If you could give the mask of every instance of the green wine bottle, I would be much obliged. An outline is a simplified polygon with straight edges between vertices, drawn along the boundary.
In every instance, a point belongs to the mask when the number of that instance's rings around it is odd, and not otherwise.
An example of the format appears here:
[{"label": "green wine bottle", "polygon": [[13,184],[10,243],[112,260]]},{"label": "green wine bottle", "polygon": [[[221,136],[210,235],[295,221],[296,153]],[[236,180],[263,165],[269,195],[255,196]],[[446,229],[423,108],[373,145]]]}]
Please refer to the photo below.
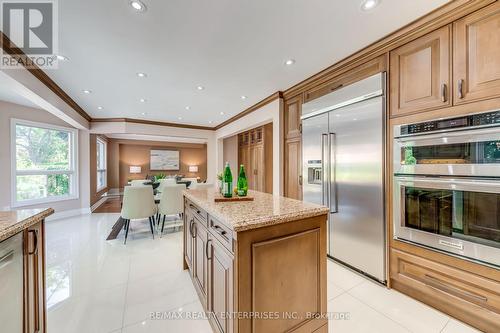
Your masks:
[{"label": "green wine bottle", "polygon": [[232,184],[233,180],[231,170],[229,164],[229,162],[226,162],[224,173],[223,182],[223,196],[228,198],[232,197],[232,192],[233,192],[232,188]]},{"label": "green wine bottle", "polygon": [[238,196],[246,196],[247,194],[248,188],[248,184],[244,168],[244,164],[240,165],[240,169],[238,179],[237,186],[237,190]]}]

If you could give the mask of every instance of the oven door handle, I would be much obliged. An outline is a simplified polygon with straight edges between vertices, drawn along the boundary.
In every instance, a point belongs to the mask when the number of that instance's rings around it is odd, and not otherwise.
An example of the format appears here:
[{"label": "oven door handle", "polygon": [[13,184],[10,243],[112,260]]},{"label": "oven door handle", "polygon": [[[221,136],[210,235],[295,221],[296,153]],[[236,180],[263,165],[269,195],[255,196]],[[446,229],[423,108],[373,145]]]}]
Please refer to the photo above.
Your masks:
[{"label": "oven door handle", "polygon": [[462,140],[456,140],[456,138],[464,139],[463,138],[467,137],[466,142],[470,142],[470,139],[474,139],[478,141],[472,141],[475,142],[486,140],[500,140],[500,135],[498,126],[491,127],[487,127],[479,128],[468,130],[458,130],[444,131],[432,134],[424,134],[401,136],[396,136],[394,139],[395,141],[400,143],[415,142],[429,140],[434,140],[438,141],[444,138],[452,139],[450,143],[465,142]]},{"label": "oven door handle", "polygon": [[410,187],[428,187],[434,189],[444,189],[454,191],[468,191],[477,192],[500,193],[500,179],[496,180],[485,180],[477,178],[453,178],[427,177],[395,176],[394,179],[399,186]]}]

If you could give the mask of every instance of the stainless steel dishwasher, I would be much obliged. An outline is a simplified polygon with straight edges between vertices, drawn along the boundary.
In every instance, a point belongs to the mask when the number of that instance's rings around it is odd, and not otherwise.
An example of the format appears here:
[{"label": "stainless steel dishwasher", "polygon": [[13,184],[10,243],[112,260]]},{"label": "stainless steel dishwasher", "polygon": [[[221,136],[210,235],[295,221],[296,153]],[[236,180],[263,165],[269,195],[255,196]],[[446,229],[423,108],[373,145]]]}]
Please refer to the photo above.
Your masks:
[{"label": "stainless steel dishwasher", "polygon": [[1,326],[0,331],[12,333],[22,333],[23,329],[23,242],[22,233],[19,233],[0,243],[0,324]]}]

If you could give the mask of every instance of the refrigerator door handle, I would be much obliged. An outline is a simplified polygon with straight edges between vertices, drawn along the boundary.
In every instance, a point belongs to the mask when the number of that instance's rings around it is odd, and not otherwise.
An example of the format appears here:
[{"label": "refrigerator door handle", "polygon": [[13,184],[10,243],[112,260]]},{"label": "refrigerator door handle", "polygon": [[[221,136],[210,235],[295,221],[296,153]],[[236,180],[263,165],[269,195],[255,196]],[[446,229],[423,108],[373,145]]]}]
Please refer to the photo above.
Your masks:
[{"label": "refrigerator door handle", "polygon": [[336,133],[330,133],[329,136],[329,169],[330,167],[329,174],[330,179],[329,184],[329,204],[331,213],[337,213],[338,211],[337,189],[336,178]]},{"label": "refrigerator door handle", "polygon": [[328,186],[329,182],[328,173],[328,165],[327,161],[329,150],[329,141],[328,134],[322,134],[321,143],[321,170],[322,176],[321,174],[322,190],[322,204],[326,206],[329,202],[328,198],[329,196],[329,191]]}]

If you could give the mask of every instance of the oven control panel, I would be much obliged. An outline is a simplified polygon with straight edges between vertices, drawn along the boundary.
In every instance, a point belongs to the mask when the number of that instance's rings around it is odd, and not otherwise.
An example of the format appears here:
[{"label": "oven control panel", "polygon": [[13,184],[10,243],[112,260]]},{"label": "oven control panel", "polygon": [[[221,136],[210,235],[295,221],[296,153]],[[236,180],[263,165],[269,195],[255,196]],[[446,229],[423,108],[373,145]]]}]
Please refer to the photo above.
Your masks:
[{"label": "oven control panel", "polygon": [[498,112],[493,112],[482,114],[480,114],[472,116],[472,124],[473,126],[477,126],[493,124],[500,123],[500,111],[496,111]]},{"label": "oven control panel", "polygon": [[425,122],[400,126],[400,135],[410,135],[429,132],[440,131],[449,129],[464,128],[496,124],[500,124],[500,111],[494,111],[496,112],[491,112],[467,116],[459,117],[451,119],[445,119]]}]

